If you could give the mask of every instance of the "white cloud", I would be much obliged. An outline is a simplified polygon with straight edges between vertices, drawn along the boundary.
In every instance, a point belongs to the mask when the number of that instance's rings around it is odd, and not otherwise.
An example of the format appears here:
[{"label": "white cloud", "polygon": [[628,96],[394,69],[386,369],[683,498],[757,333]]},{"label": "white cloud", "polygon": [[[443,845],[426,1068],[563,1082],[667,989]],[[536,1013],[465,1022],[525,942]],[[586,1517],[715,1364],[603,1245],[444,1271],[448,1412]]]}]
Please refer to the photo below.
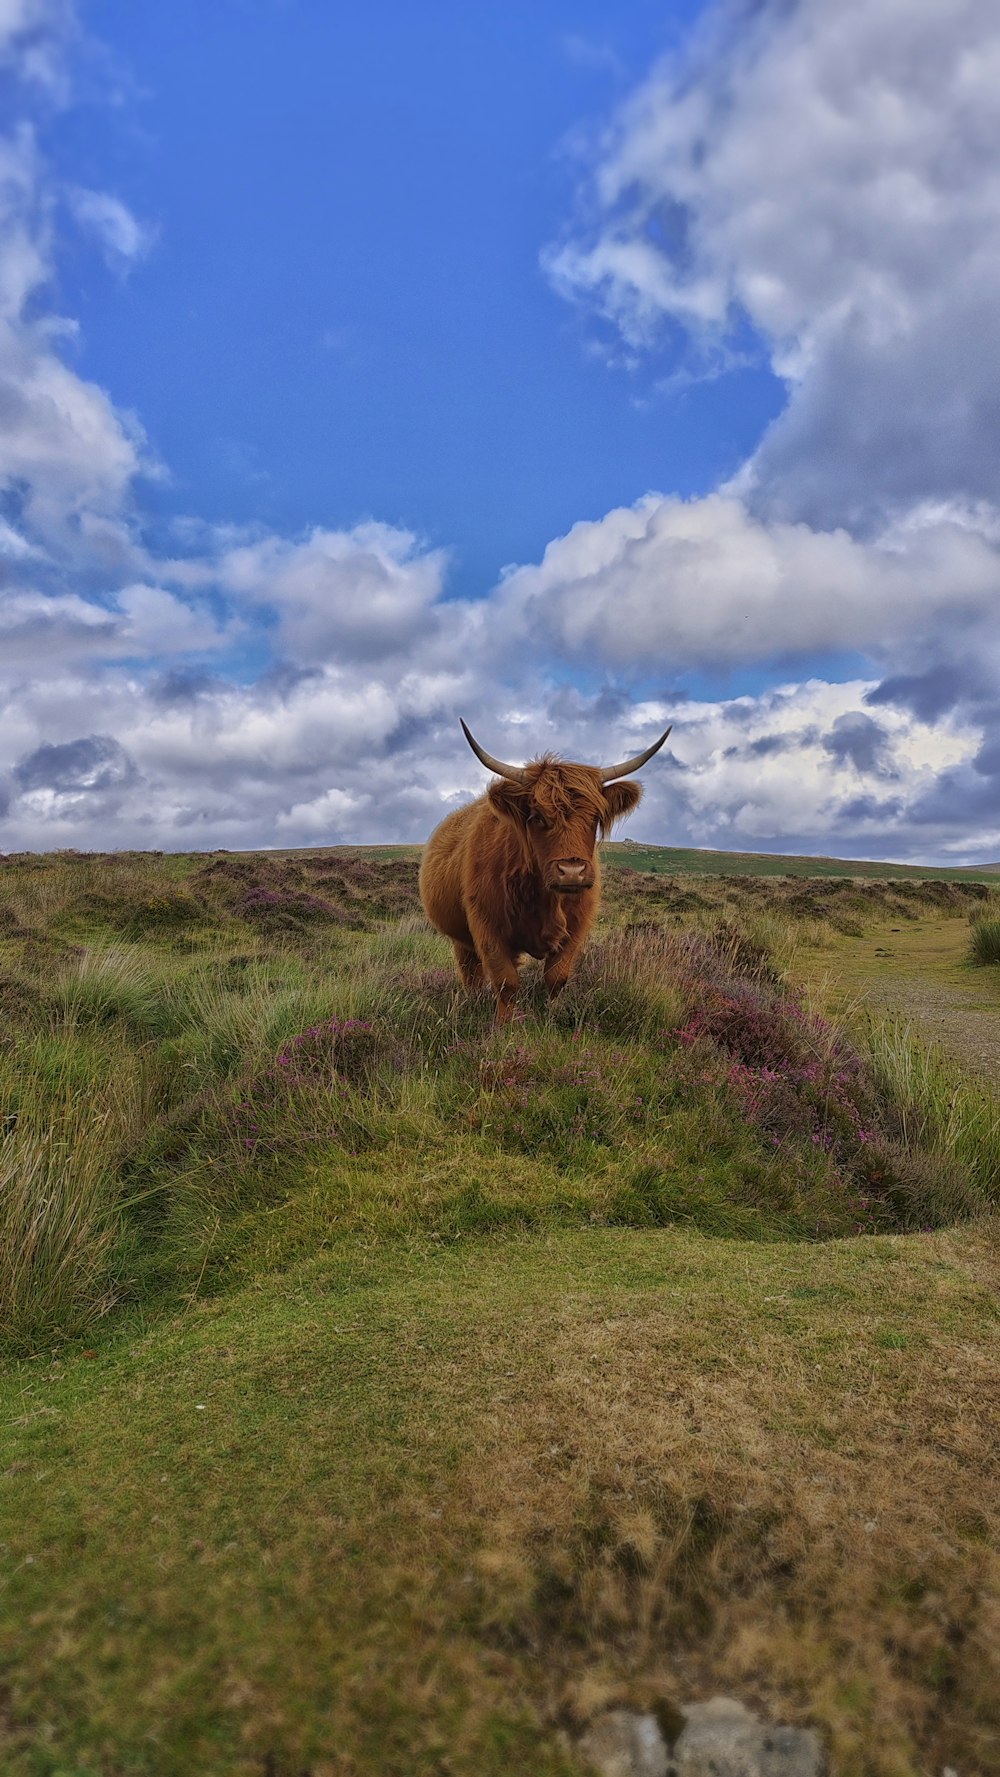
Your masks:
[{"label": "white cloud", "polygon": [[342,789],[329,788],[311,800],[293,804],[290,808],[279,811],[275,822],[277,830],[293,843],[326,842],[330,832],[343,830],[345,825],[350,829],[360,812],[371,799],[367,794],[352,794]]},{"label": "white cloud", "polygon": [[143,437],[137,423],[121,413],[103,390],[74,373],[59,352],[73,334],[72,326],[35,313],[36,300],[52,273],[51,203],[47,176],[31,130],[23,126],[0,141],[0,489],[17,490],[24,532],[48,543],[65,543],[68,527],[79,544],[81,518],[119,512],[142,462]]},{"label": "white cloud", "polygon": [[108,604],[73,593],[46,593],[34,588],[5,588],[0,594],[0,686],[13,674],[20,679],[27,665],[44,674],[56,660],[84,662],[127,658],[162,659],[180,655],[200,655],[229,648],[242,638],[242,626],[235,620],[220,624],[207,605],[190,603],[161,588],[139,584],[124,587]]},{"label": "white cloud", "polygon": [[850,648],[885,662],[900,648],[940,630],[992,630],[1000,586],[1000,553],[982,534],[943,509],[934,521],[899,529],[875,542],[858,541],[845,530],[817,531],[806,525],[757,518],[732,494],[689,500],[652,496],[594,522],[581,523],[549,545],[539,566],[518,568],[505,582],[498,612],[521,647],[524,633],[565,658],[615,669],[668,673],[778,660]]},{"label": "white cloud", "polygon": [[29,297],[48,278],[51,241],[49,226],[49,206],[42,188],[42,172],[33,131],[23,123],[6,136],[0,136],[0,323],[18,323]]},{"label": "white cloud", "polygon": [[[539,566],[520,570],[503,590],[534,633],[575,660],[596,659],[627,674],[653,664],[702,667],[849,651],[867,656],[879,676],[827,734],[823,772],[880,758],[883,784],[849,800],[840,814],[948,850],[962,825],[989,847],[1000,799],[1000,752],[989,743],[1000,719],[1000,579],[997,416],[1000,400],[1000,163],[995,152],[1000,16],[990,1],[814,0],[809,4],[717,8],[683,53],[664,59],[621,109],[595,150],[586,203],[546,264],[559,290],[596,306],[618,329],[633,359],[672,327],[714,364],[751,328],[788,389],[788,404],[730,486],[699,501],[652,497],[553,542]],[[947,711],[962,712],[963,758],[936,756],[938,787],[889,762],[892,748],[881,732],[890,717],[947,732]],[[774,751],[767,756],[768,782],[783,783]],[[720,781],[713,792],[721,822],[729,794]],[[797,800],[791,780],[781,790],[786,810]],[[726,783],[740,777],[732,757],[725,759]]]},{"label": "white cloud", "polygon": [[[453,714],[458,701],[454,684],[432,701],[416,673],[405,690],[376,678],[328,671],[303,675],[292,688],[263,680],[247,687],[207,680],[195,694],[165,700],[140,675],[52,673],[42,682],[15,685],[5,699],[0,780],[8,785],[10,809],[0,833],[7,849],[82,844],[185,847],[421,840],[449,809],[482,787],[486,777],[466,746]],[[552,692],[541,679],[525,686],[528,720],[511,721],[505,689],[483,681],[466,711],[483,743],[515,761],[553,744],[570,756],[601,762],[646,743],[672,718],[676,728],[667,749],[642,771],[646,799],[626,831],[639,839],[755,850],[808,848],[864,856],[926,856],[928,842],[972,858],[988,854],[963,831],[958,810],[915,829],[909,812],[931,798],[944,772],[969,770],[978,745],[978,732],[957,721],[925,723],[900,710],[866,711],[868,681],[792,683],[758,697],[676,705]]]},{"label": "white cloud", "polygon": [[216,566],[217,581],[230,594],[270,612],[276,621],[279,646],[288,658],[310,665],[337,658],[370,659],[390,653],[406,653],[423,636],[443,587],[444,553],[423,549],[411,533],[382,524],[368,523],[346,532],[315,529],[303,543],[274,536],[226,550]]},{"label": "white cloud", "polygon": [[996,497],[996,417],[1000,386],[1000,159],[995,152],[1000,16],[992,0],[879,0],[812,0],[808,5],[773,2],[718,11],[685,54],[666,59],[628,101],[600,146],[591,195],[597,218],[548,254],[549,271],[560,288],[594,299],[633,345],[648,343],[663,318],[700,333],[725,335],[741,314],[757,329],[790,390],[790,403],[757,452],[747,484],[759,509],[817,524],[879,525],[898,505],[941,495]]},{"label": "white cloud", "polygon": [[150,250],[154,238],[153,231],[139,222],[123,202],[111,193],[75,187],[68,194],[69,203],[78,224],[97,238],[109,263],[115,269],[127,270]]},{"label": "white cloud", "polygon": [[68,90],[65,63],[66,48],[74,33],[74,8],[71,0],[0,0],[0,64],[13,67],[19,79],[46,91],[52,97],[63,98]]}]

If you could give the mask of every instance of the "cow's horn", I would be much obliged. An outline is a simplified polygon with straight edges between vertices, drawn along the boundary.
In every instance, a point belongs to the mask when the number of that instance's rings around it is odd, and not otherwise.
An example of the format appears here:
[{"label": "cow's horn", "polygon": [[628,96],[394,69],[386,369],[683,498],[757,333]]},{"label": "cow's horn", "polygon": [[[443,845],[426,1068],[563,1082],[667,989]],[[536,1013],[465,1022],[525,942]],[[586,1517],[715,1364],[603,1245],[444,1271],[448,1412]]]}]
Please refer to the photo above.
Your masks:
[{"label": "cow's horn", "polygon": [[601,768],[602,782],[606,784],[614,780],[631,775],[639,769],[663,746],[671,731],[672,724],[654,744],[641,753],[626,761],[609,768]]},{"label": "cow's horn", "polygon": [[523,768],[505,764],[486,752],[476,741],[464,720],[460,718],[461,726],[469,745],[482,763],[490,770],[502,777],[511,781],[521,783],[525,781],[525,773]]}]

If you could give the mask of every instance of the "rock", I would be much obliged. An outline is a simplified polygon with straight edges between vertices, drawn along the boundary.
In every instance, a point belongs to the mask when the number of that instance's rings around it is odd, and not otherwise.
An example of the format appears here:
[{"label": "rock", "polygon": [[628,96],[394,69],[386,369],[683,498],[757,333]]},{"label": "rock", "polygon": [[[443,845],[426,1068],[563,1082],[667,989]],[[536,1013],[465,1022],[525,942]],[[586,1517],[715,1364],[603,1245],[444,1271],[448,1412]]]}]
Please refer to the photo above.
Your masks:
[{"label": "rock", "polygon": [[625,1709],[614,1709],[600,1716],[590,1724],[579,1742],[579,1754],[603,1777],[667,1777],[669,1766],[667,1748],[655,1715]]},{"label": "rock", "polygon": [[689,1705],[680,1711],[684,1724],[671,1751],[655,1714],[624,1708],[612,1709],[593,1720],[577,1744],[580,1757],[601,1777],[822,1777],[824,1766],[820,1740],[814,1732],[762,1722],[737,1700],[719,1697],[708,1702]]},{"label": "rock", "polygon": [[686,1723],[676,1742],[668,1768],[672,1777],[822,1777],[823,1759],[820,1741],[814,1731],[761,1723],[745,1706],[735,1700],[719,1697],[706,1703],[689,1705],[683,1711]]}]

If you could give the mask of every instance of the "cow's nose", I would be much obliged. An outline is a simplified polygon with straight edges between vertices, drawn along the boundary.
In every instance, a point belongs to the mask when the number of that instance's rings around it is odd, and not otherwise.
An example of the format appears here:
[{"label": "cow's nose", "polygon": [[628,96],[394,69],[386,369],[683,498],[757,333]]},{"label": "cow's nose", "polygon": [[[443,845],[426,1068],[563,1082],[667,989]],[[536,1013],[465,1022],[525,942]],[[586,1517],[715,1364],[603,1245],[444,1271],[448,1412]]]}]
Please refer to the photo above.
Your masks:
[{"label": "cow's nose", "polygon": [[558,860],[557,869],[559,880],[567,882],[576,882],[583,881],[587,875],[589,867],[586,860],[575,858]]}]

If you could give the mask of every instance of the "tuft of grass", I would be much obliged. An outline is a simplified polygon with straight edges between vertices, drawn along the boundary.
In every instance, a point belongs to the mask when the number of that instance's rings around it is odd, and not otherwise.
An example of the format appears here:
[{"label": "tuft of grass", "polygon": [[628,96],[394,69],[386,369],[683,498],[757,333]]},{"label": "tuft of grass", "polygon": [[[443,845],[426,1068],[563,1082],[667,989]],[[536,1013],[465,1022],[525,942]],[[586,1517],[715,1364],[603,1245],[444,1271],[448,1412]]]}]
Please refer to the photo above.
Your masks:
[{"label": "tuft of grass", "polygon": [[85,1051],[65,1033],[35,1038],[19,1052],[13,1069],[7,1056],[0,1117],[0,1285],[3,1297],[2,1343],[9,1349],[32,1349],[41,1339],[74,1337],[113,1308],[125,1284],[121,1272],[122,1169],[144,1138],[157,1096],[155,1060],[142,1051],[112,1055],[98,1050]]},{"label": "tuft of grass", "polygon": [[[937,1220],[943,1207],[945,1219],[955,1219],[977,1207],[996,1205],[1000,1196],[1000,1106],[990,1091],[960,1073],[939,1048],[922,1042],[907,1019],[878,1019],[868,1016],[865,1044],[877,1083],[897,1107],[903,1153],[921,1158],[916,1172],[908,1161],[910,1174],[919,1177],[919,1167],[939,1161],[944,1187],[942,1204],[936,1189],[932,1216],[926,1191],[915,1185],[915,1201],[923,1204],[929,1220]],[[894,1169],[892,1154],[886,1156],[890,1178]],[[902,1226],[914,1226],[912,1217],[907,1217]],[[894,1168],[900,1184],[898,1157]],[[904,1195],[908,1189],[904,1177],[901,1187]]]},{"label": "tuft of grass", "polygon": [[973,921],[969,943],[969,960],[976,965],[1000,965],[1000,917],[982,917]]},{"label": "tuft of grass", "polygon": [[177,969],[171,962],[165,966],[134,946],[96,946],[81,948],[59,971],[50,994],[50,1008],[57,1022],[69,1030],[90,1025],[108,1027],[117,1025],[132,1042],[173,1035],[181,1021],[176,987]]}]

